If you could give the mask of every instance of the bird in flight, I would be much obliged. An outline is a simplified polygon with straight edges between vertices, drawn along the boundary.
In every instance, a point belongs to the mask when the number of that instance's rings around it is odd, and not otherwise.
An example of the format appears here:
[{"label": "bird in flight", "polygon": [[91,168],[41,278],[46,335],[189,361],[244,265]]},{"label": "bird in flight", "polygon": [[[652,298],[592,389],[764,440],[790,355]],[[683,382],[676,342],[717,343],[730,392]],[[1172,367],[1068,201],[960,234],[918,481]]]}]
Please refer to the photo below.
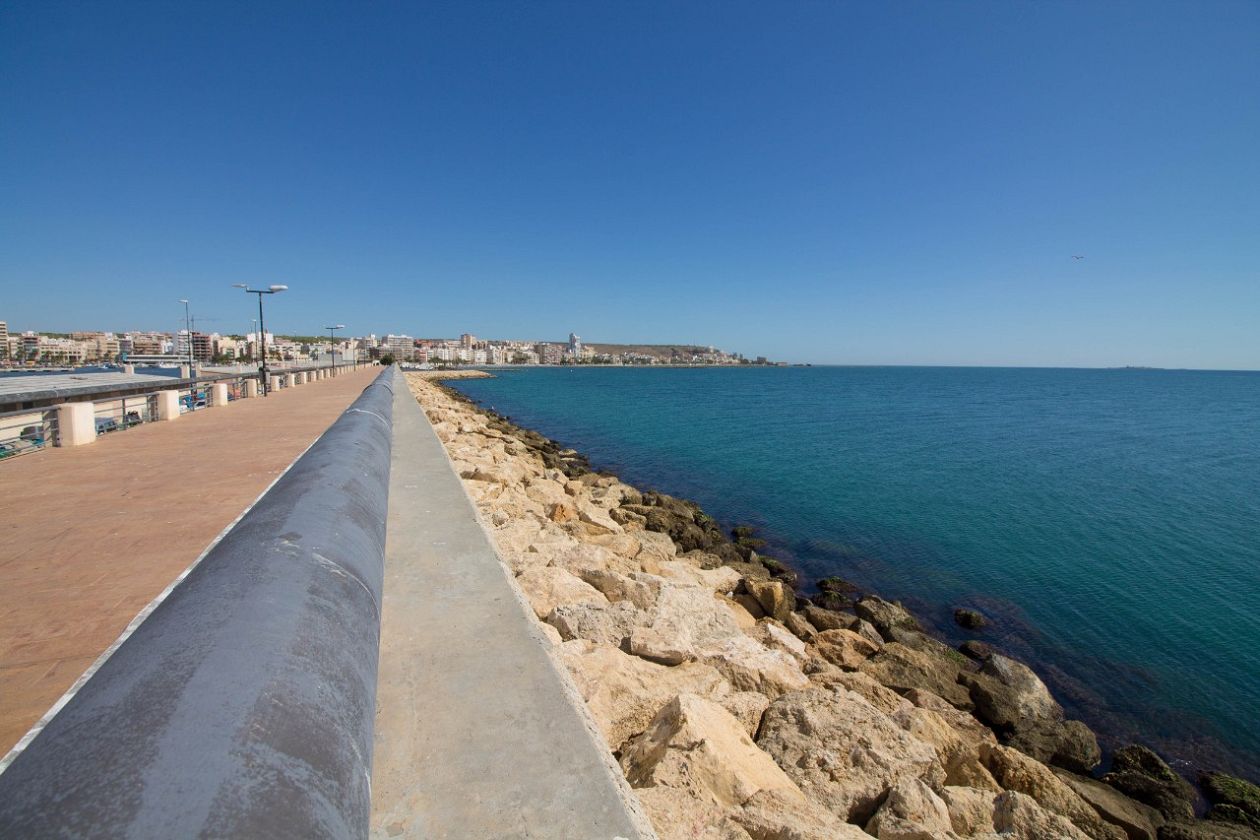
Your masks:
[{"label": "bird in flight", "polygon": [[1083,260],[1085,257],[1082,255],[1072,255],[1072,259],[1077,260]]}]

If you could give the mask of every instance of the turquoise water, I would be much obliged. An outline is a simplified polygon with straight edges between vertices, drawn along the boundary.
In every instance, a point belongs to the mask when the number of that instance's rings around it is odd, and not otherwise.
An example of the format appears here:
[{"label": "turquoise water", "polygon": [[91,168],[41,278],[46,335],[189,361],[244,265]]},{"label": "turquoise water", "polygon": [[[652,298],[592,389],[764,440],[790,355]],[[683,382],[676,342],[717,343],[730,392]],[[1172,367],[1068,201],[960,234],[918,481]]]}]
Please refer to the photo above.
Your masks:
[{"label": "turquoise water", "polygon": [[978,635],[1035,664],[1070,712],[1093,725],[1109,748],[1137,739],[1155,746],[1186,769],[1223,767],[1260,778],[1260,373],[1163,371],[923,368],[663,369],[537,368],[497,372],[497,378],[455,382],[465,394],[590,456],[596,467],[612,470],[631,483],[694,499],[721,521],[761,526],[774,550],[811,579],[835,573],[907,604],[954,641],[964,638],[948,618],[955,605],[978,605],[995,623]]}]

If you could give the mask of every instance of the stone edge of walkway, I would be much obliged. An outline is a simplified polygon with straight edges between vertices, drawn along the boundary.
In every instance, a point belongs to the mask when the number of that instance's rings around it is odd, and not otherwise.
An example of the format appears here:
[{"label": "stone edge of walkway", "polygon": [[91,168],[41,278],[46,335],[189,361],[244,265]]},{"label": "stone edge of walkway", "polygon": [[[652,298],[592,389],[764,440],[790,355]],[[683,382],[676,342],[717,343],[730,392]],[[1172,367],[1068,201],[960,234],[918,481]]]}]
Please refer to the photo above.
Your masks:
[{"label": "stone edge of walkway", "polygon": [[[610,805],[624,814],[627,828],[641,840],[655,840],[656,834],[647,815],[623,775],[571,677],[549,651],[550,643],[538,628],[533,612],[498,553],[491,529],[486,525],[458,474],[444,444],[439,440],[419,402],[411,391],[404,374],[395,367],[397,385],[395,389],[394,468],[407,446],[398,439],[414,422],[420,433],[429,436],[440,451],[449,477],[459,489],[457,504],[464,508],[479,532],[486,553],[494,559],[495,565],[521,619],[521,626],[539,657],[539,665],[546,669],[564,703],[555,713],[562,718],[570,716],[580,729],[583,739],[580,749],[589,751],[588,759],[601,771],[602,778],[590,779],[591,783],[604,789],[603,794],[615,799]],[[394,837],[384,827],[376,825],[377,813],[374,802],[372,838]],[[394,469],[391,476],[391,506],[402,502],[393,492],[401,479]],[[380,673],[383,680],[386,673],[386,643],[382,637]],[[386,571],[386,597],[388,597],[391,551],[387,536]],[[556,779],[556,786],[571,785],[574,779],[561,776]],[[385,632],[387,605],[382,608],[382,636]],[[378,708],[377,744],[382,737]],[[530,771],[536,775],[546,769],[534,767]],[[621,835],[615,835],[616,840],[625,840]],[[374,779],[379,768],[374,766]]]}]

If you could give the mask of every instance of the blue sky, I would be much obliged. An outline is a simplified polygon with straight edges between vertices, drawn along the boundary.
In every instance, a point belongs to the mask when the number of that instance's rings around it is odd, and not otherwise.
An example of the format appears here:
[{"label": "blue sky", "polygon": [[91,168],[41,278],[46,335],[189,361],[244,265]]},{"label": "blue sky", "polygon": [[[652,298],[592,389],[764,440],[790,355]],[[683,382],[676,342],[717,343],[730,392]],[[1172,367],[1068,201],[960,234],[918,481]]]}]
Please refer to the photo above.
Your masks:
[{"label": "blue sky", "polygon": [[303,334],[337,321],[358,332],[560,339],[573,329],[590,342],[697,342],[794,361],[892,364],[1129,365],[1260,369],[1260,3],[982,3],[96,3],[8,2],[0,13],[0,316],[13,329],[176,329],[186,296],[208,330],[248,330],[253,302],[230,283],[288,283],[292,291],[269,301],[269,327]]}]

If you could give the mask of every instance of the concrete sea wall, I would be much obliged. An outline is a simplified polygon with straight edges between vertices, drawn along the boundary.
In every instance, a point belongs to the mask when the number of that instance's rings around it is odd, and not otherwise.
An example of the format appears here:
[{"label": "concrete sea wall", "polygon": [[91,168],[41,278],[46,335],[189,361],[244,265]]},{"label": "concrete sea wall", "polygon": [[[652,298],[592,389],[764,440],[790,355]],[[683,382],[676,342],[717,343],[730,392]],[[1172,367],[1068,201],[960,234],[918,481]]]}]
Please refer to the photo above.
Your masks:
[{"label": "concrete sea wall", "polygon": [[379,627],[396,370],[385,370],[276,484],[146,617],[0,775],[0,836],[188,837],[195,836],[363,837],[367,835]]}]

